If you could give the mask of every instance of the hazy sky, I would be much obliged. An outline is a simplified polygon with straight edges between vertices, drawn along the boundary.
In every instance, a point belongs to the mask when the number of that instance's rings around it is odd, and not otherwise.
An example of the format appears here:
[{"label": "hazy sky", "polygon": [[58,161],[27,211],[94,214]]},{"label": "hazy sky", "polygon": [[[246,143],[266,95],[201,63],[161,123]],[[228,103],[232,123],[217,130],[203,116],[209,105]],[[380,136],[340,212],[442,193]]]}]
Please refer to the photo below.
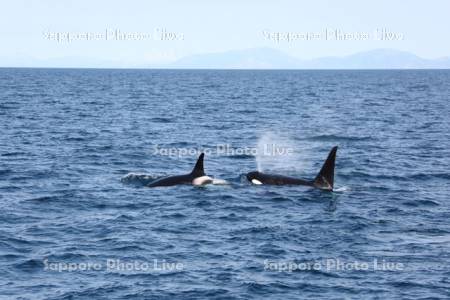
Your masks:
[{"label": "hazy sky", "polygon": [[[108,60],[129,63],[162,63],[192,54],[261,47],[270,47],[300,58],[311,58],[325,56],[339,56],[377,48],[389,48],[409,51],[426,58],[435,58],[450,55],[450,40],[449,36],[450,22],[450,1],[445,0],[397,1],[378,0],[374,1],[341,0],[297,1],[279,0],[275,1],[247,0],[208,1],[204,0],[176,1],[131,1],[43,0],[39,1],[9,0],[0,0],[0,34],[1,40],[0,59],[19,59],[23,57],[45,59],[80,57],[95,60]],[[321,36],[315,40],[305,40],[305,33],[323,34],[326,29],[347,33],[370,34],[365,40],[358,36],[345,40],[326,40]],[[373,37],[376,29],[381,30],[385,29],[396,35],[394,40],[379,40],[381,36]],[[297,34],[297,39],[292,41],[275,41],[276,33],[288,33]],[[159,40],[162,29],[176,34],[175,40]],[[57,41],[57,33],[66,33],[77,39],[70,41]],[[115,30],[129,34],[138,34],[123,40],[116,40]],[[98,38],[87,40],[75,34],[88,33]]]}]

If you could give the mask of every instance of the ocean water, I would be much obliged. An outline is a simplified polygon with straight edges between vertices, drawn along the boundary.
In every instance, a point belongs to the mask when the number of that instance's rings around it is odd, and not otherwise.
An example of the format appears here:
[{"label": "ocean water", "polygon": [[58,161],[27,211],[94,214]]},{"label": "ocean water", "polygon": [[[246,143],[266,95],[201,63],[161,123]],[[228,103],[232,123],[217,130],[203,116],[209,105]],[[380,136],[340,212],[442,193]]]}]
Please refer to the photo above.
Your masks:
[{"label": "ocean water", "polygon": [[[435,299],[450,298],[450,125],[450,71],[260,71],[0,69],[0,230],[0,299],[363,299]],[[307,178],[315,177],[331,146],[339,145],[335,174],[336,192],[329,193],[298,186],[251,186],[242,175],[257,168]],[[144,184],[160,176],[188,173],[201,150],[205,152],[205,170],[208,175],[228,181],[227,185],[188,186],[147,189]],[[293,152],[269,157],[260,151],[266,144]]]}]

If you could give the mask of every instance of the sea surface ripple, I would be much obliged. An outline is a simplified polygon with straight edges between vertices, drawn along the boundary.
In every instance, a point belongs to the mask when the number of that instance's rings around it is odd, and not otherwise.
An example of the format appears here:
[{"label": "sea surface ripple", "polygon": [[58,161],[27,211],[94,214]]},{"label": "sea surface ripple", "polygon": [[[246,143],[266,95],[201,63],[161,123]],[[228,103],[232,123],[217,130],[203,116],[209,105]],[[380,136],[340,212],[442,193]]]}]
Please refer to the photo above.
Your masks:
[{"label": "sea surface ripple", "polygon": [[[49,69],[0,69],[0,199],[2,206],[0,217],[0,298],[11,299],[399,299],[450,299],[450,125],[450,71],[237,71]],[[332,145],[339,145],[336,169],[337,192],[328,193],[301,187],[251,186],[242,175],[257,168],[257,157],[250,153],[214,153],[219,145],[230,145],[232,150],[254,147],[267,135],[291,145],[296,154],[274,167],[290,174],[308,178],[315,176]],[[205,166],[207,174],[226,180],[230,184],[196,187],[146,188],[144,184],[159,176],[190,172],[198,154],[162,155],[169,149],[206,151]],[[148,263],[151,269],[107,269],[107,261]],[[80,269],[87,263],[96,264],[98,269]],[[76,270],[54,270],[68,265],[77,266]],[[355,264],[367,264],[367,269],[356,269]],[[287,265],[305,269],[284,270]],[[319,263],[321,267],[305,268],[312,263]],[[325,265],[333,262],[343,264],[335,267]]]}]

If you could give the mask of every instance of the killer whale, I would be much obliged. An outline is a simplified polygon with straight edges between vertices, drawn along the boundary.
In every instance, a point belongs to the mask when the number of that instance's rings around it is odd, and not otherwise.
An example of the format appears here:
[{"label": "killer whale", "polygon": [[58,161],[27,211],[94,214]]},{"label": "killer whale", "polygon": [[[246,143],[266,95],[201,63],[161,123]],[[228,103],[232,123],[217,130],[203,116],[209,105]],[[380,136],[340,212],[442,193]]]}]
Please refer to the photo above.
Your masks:
[{"label": "killer whale", "polygon": [[153,187],[170,186],[184,184],[202,185],[204,184],[213,183],[213,179],[205,174],[204,169],[204,153],[201,153],[191,173],[187,174],[165,177],[155,180],[146,185],[148,187]]},{"label": "killer whale", "polygon": [[250,172],[245,175],[247,179],[254,184],[281,185],[299,185],[308,186],[328,191],[332,191],[334,184],[334,173],[336,153],[338,148],[339,147],[335,146],[331,150],[326,160],[317,176],[312,180],[308,180],[275,174],[268,174],[256,171]]}]

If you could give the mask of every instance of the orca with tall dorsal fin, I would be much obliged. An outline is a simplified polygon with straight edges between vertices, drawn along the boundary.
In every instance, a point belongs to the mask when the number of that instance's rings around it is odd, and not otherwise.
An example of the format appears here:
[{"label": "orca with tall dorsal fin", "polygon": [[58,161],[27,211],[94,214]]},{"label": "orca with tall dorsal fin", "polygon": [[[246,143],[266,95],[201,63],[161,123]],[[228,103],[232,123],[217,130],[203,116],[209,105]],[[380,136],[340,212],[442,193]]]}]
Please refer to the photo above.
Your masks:
[{"label": "orca with tall dorsal fin", "polygon": [[254,184],[261,185],[261,184],[274,185],[301,185],[308,186],[328,191],[332,191],[334,184],[334,173],[336,153],[338,146],[333,147],[328,156],[320,171],[314,180],[306,180],[297,178],[274,174],[266,174],[258,171],[250,172],[246,174],[247,179]]},{"label": "orca with tall dorsal fin", "polygon": [[213,183],[213,179],[205,174],[203,160],[204,162],[204,153],[201,153],[196,163],[196,164],[191,173],[183,175],[171,176],[158,179],[147,184],[147,187],[151,187],[170,186],[183,184],[202,185],[210,183]]}]

